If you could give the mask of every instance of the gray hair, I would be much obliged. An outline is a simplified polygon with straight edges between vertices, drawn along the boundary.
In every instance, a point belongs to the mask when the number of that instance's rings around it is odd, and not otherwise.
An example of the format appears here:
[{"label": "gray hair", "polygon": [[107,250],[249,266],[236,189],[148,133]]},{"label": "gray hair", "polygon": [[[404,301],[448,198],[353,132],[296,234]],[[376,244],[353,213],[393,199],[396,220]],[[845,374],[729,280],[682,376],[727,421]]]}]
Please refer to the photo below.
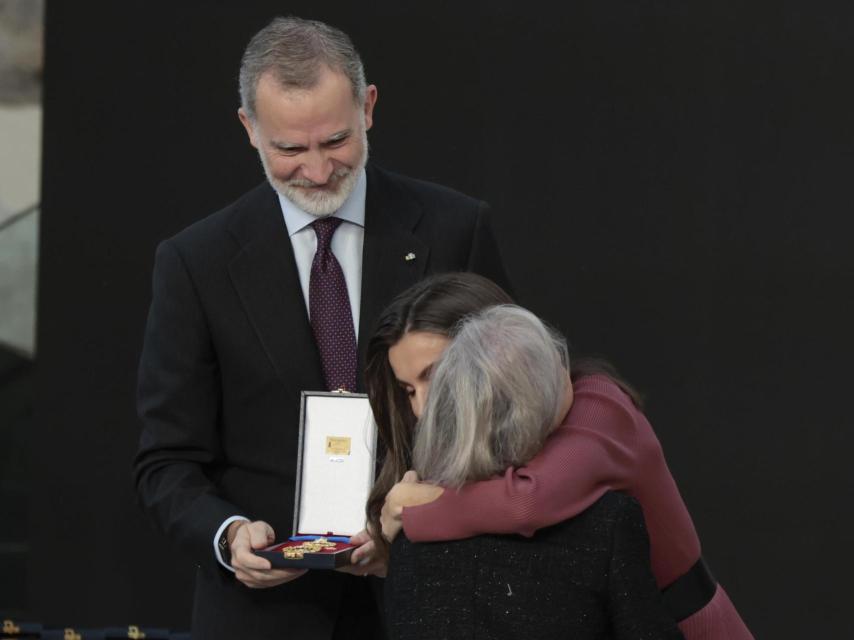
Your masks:
[{"label": "gray hair", "polygon": [[467,482],[487,478],[509,467],[525,464],[541,449],[546,438],[558,420],[568,378],[568,356],[566,343],[562,336],[548,328],[531,312],[514,305],[502,305],[489,308],[463,321],[433,372],[428,398],[414,437],[413,466],[421,478],[443,485],[457,487]]},{"label": "gray hair", "polygon": [[322,22],[294,17],[278,17],[256,34],[249,43],[242,57],[239,78],[241,105],[251,120],[255,119],[255,100],[258,81],[267,72],[272,73],[284,89],[310,89],[316,85],[320,72],[324,66],[341,73],[350,80],[354,98],[360,106],[365,102],[366,82],[362,61],[350,38],[343,32]]}]

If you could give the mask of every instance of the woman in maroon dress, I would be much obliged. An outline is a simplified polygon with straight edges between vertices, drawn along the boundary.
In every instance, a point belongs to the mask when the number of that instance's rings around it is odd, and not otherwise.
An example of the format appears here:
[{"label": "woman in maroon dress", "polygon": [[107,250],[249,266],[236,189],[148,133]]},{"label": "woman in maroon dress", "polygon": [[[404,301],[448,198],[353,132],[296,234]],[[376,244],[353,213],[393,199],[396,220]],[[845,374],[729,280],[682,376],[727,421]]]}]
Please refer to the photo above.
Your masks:
[{"label": "woman in maroon dress", "polygon": [[509,296],[491,282],[472,274],[449,274],[425,280],[399,295],[383,314],[367,351],[366,384],[383,442],[389,443],[367,510],[370,526],[391,540],[402,527],[412,542],[453,540],[491,533],[514,533],[530,536],[541,528],[567,520],[588,508],[609,490],[624,491],[640,501],[650,538],[652,570],[667,605],[688,640],[748,640],[752,637],[722,587],[715,582],[701,558],[700,543],[690,517],[668,469],[659,442],[629,388],[603,367],[574,364],[566,399],[568,410],[541,450],[531,461],[493,478],[451,489],[415,482],[412,471],[401,481],[410,466],[416,417],[426,404],[432,366],[440,359],[460,320],[491,305],[511,303]]}]

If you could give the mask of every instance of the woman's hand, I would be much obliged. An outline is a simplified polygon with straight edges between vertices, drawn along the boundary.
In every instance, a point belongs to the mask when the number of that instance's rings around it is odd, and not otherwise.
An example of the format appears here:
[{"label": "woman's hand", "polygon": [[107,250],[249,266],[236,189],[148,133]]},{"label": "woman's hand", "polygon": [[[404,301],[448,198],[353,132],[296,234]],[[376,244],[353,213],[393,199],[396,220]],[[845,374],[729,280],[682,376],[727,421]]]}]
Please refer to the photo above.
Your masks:
[{"label": "woman's hand", "polygon": [[402,513],[404,507],[418,506],[432,502],[438,498],[445,490],[440,486],[418,482],[418,474],[413,470],[409,470],[404,475],[402,480],[393,486],[386,496],[381,514],[382,534],[391,543],[402,528]]}]

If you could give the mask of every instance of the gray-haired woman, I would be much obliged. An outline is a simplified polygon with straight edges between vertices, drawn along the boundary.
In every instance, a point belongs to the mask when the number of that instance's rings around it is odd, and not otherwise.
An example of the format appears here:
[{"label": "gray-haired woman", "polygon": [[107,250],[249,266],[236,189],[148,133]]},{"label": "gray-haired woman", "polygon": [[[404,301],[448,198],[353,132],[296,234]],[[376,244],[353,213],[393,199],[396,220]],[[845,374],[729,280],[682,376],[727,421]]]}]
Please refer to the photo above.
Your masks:
[{"label": "gray-haired woman", "polygon": [[[392,545],[385,589],[388,632],[392,638],[446,638],[465,637],[682,638],[672,618],[665,609],[650,569],[649,546],[641,510],[636,500],[619,493],[607,493],[577,517],[538,531],[532,538],[484,535],[454,542],[412,543],[400,534]],[[569,409],[572,398],[565,341],[529,312],[509,304],[489,308],[465,319],[455,330],[452,339],[409,332],[388,350],[388,360],[398,382],[410,390],[413,411],[418,419],[411,442],[411,465],[424,480],[452,489],[490,477],[531,460]],[[430,392],[421,403],[416,397],[419,380],[429,378]],[[432,347],[441,355],[428,364]],[[390,438],[400,443],[402,434]]]}]

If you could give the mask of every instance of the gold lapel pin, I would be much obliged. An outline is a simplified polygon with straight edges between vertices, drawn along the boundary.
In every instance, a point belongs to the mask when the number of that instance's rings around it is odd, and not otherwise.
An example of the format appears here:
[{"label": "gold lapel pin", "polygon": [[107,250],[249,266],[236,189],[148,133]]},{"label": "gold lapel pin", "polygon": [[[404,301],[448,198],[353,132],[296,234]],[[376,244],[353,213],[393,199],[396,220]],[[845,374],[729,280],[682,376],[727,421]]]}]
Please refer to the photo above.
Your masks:
[{"label": "gold lapel pin", "polygon": [[417,256],[413,253],[411,252],[407,254],[406,254],[404,258],[407,262],[414,260],[416,257]]}]

